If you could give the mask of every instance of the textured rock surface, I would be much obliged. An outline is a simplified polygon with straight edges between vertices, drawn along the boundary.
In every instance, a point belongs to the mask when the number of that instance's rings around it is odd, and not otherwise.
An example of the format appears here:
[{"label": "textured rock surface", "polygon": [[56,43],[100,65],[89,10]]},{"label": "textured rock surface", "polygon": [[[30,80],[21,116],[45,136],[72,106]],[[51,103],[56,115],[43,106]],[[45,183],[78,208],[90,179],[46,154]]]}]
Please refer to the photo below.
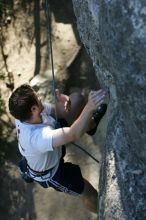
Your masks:
[{"label": "textured rock surface", "polygon": [[93,62],[96,73],[101,86],[109,86],[111,95],[108,111],[109,118],[108,123],[106,146],[104,150],[101,170],[99,190],[99,220],[105,220],[124,219],[131,220],[135,219],[142,220],[146,219],[146,175],[145,171],[146,157],[146,68],[146,0],[140,0],[126,1],[120,0],[73,0],[74,9],[77,20],[77,24],[80,36]]}]

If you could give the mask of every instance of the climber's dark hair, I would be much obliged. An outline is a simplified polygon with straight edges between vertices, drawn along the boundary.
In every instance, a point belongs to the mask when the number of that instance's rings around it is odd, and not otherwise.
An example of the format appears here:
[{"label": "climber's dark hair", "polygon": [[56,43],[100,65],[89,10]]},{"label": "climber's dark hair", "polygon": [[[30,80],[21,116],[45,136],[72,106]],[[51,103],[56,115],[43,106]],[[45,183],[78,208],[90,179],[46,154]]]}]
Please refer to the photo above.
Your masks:
[{"label": "climber's dark hair", "polygon": [[24,121],[30,119],[32,115],[31,108],[34,105],[38,105],[34,94],[34,90],[27,84],[23,84],[14,91],[11,95],[9,99],[9,110],[13,117],[20,120],[20,121]]}]

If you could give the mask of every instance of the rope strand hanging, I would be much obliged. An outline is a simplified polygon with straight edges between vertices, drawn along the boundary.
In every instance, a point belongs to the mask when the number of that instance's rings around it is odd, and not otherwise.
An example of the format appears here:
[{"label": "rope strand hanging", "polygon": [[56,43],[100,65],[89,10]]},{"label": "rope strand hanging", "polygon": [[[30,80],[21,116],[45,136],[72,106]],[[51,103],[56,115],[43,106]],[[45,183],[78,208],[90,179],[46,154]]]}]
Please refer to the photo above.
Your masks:
[{"label": "rope strand hanging", "polygon": [[54,62],[53,55],[52,42],[52,38],[51,23],[51,13],[50,8],[48,2],[48,0],[46,0],[46,12],[47,22],[47,26],[48,42],[48,55],[49,53],[49,47],[50,49],[51,68],[52,70],[53,86],[53,91],[55,106],[55,113],[56,121],[58,121],[57,108],[57,103],[56,88],[55,76],[54,71]]},{"label": "rope strand hanging", "polygon": [[[52,39],[51,22],[51,12],[50,7],[48,1],[49,0],[46,0],[45,2],[46,8],[45,6],[46,12],[47,25],[48,41],[48,55],[49,53],[50,52],[51,65],[52,71],[53,89],[54,100],[55,104],[55,114],[56,120],[58,123],[57,107],[57,98],[55,90],[56,92],[56,86],[54,70],[54,65],[53,54],[52,43]],[[72,144],[81,150],[85,153],[95,161],[98,163],[100,162],[87,151],[84,148],[77,144],[73,142],[70,144]],[[50,47],[50,51],[49,50]]]}]

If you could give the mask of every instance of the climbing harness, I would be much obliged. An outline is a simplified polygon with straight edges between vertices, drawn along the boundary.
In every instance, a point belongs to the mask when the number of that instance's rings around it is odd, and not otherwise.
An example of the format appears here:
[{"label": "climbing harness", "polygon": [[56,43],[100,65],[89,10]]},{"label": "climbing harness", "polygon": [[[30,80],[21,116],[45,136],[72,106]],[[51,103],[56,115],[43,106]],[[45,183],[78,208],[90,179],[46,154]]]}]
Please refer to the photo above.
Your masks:
[{"label": "climbing harness", "polygon": [[[58,124],[57,106],[57,98],[55,90],[56,91],[55,87],[56,88],[55,78],[54,69],[53,54],[52,43],[52,39],[51,22],[51,14],[49,5],[48,0],[46,0],[45,3],[46,14],[47,26],[48,40],[48,55],[49,53],[50,52],[51,66],[52,71],[53,87],[53,91],[55,106],[55,115],[57,123]],[[98,163],[101,163],[95,158],[87,151],[82,147],[79,145],[73,142],[71,144],[75,146],[81,150],[86,154],[92,158],[92,159]],[[49,52],[49,48],[50,50]]]}]

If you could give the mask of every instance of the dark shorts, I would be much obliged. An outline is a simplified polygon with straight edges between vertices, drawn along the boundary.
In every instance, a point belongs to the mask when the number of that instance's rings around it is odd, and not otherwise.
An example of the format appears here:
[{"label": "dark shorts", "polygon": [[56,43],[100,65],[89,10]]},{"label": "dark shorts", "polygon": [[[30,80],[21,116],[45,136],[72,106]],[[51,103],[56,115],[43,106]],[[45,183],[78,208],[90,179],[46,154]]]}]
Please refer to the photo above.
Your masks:
[{"label": "dark shorts", "polygon": [[[45,188],[52,187],[56,190],[60,192],[64,192],[73,195],[81,195],[84,189],[84,180],[82,176],[81,171],[79,166],[71,163],[69,162],[64,162],[63,156],[64,157],[66,153],[66,151],[65,146],[62,146],[62,157],[60,161],[60,164],[57,171],[54,176],[50,179],[44,182],[39,182],[40,185]],[[63,119],[59,119],[59,120],[61,127],[68,126],[66,121]]]},{"label": "dark shorts", "polygon": [[77,195],[82,194],[82,193],[84,189],[84,180],[81,173],[79,166],[71,163],[69,162],[65,162],[62,160],[56,173],[52,178],[44,182],[39,182],[40,185],[45,188],[52,187],[56,190],[60,192],[64,192],[73,195]]}]

